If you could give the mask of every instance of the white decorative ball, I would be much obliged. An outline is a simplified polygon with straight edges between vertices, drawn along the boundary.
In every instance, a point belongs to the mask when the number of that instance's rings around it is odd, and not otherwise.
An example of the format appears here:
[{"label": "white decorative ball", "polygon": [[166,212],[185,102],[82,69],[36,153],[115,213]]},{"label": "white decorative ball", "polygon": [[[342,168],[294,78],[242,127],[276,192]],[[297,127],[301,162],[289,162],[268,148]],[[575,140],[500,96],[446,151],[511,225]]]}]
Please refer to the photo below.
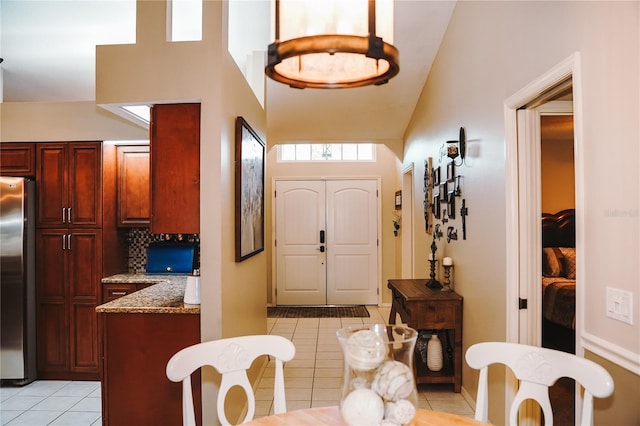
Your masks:
[{"label": "white decorative ball", "polygon": [[360,330],[351,335],[347,340],[346,345],[346,361],[351,368],[362,371],[375,369],[380,365],[385,358],[387,353],[387,346],[383,338],[371,330]]},{"label": "white decorative ball", "polygon": [[386,400],[391,401],[397,401],[405,398],[411,394],[415,386],[413,373],[407,365],[401,362],[391,360],[383,363],[378,369],[372,383],[372,389]]},{"label": "white decorative ball", "polygon": [[402,399],[396,402],[389,402],[385,404],[385,411],[384,420],[390,422],[394,424],[402,425],[410,423],[414,417],[416,412],[416,408],[414,406],[410,401],[405,399]]},{"label": "white decorative ball", "polygon": [[342,402],[340,409],[343,420],[350,425],[366,426],[373,425],[379,425],[384,416],[384,404],[379,395],[369,389],[357,389],[348,394]]}]

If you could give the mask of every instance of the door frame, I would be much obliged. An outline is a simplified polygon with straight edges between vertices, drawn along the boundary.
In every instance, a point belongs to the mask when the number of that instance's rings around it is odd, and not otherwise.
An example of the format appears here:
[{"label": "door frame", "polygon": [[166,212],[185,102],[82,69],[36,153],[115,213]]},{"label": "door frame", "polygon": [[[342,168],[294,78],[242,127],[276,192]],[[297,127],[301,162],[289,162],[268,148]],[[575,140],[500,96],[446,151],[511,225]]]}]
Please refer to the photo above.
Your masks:
[{"label": "door frame", "polygon": [[[521,333],[522,330],[531,330],[536,321],[532,308],[520,312],[517,298],[524,296],[520,291],[531,292],[530,287],[524,284],[535,274],[539,276],[540,254],[534,246],[540,247],[540,215],[539,146],[535,147],[530,142],[540,127],[532,126],[533,106],[528,105],[568,79],[572,79],[573,103],[575,182],[576,212],[584,211],[584,157],[580,147],[584,139],[583,126],[580,53],[576,52],[504,101],[506,163],[505,168],[506,195],[505,199],[506,217],[506,341],[536,345],[530,333]],[[577,285],[576,296],[576,355],[583,356],[584,350],[580,337],[583,329],[584,289]],[[508,411],[517,389],[517,379],[507,371],[505,393],[505,422],[508,422]],[[581,236],[585,235],[584,215],[576,214],[576,255],[584,260],[584,247]],[[523,119],[529,124],[524,132],[518,128],[518,111],[524,107]],[[584,262],[577,262],[577,277],[584,276]]]},{"label": "door frame", "polygon": [[401,277],[405,279],[414,278],[415,274],[414,267],[414,200],[414,185],[413,181],[414,169],[414,164],[412,163],[402,170],[402,204],[401,239]]},{"label": "door frame", "polygon": [[377,293],[377,306],[381,306],[383,289],[381,280],[382,274],[382,205],[381,201],[382,197],[382,184],[380,176],[360,176],[356,177],[350,176],[322,177],[314,176],[310,177],[298,176],[284,176],[280,177],[273,177],[271,184],[271,254],[271,262],[272,266],[271,271],[271,298],[273,306],[277,306],[277,298],[276,294],[277,284],[277,274],[276,235],[276,209],[275,190],[277,181],[309,181],[352,180],[373,180],[376,182],[377,194],[377,241],[378,239],[376,258],[377,266],[376,271]]}]

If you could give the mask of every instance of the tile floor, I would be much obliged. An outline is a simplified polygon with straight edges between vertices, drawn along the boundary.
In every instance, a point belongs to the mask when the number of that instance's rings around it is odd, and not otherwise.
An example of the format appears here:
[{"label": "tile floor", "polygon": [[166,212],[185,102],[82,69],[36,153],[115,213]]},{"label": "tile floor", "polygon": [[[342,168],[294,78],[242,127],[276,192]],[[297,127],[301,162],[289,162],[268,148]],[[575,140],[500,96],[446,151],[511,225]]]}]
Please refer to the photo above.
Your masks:
[{"label": "tile floor", "polygon": [[27,425],[31,426],[50,425],[75,425],[80,426],[101,425],[101,396],[100,381],[62,381],[47,380],[43,381],[36,381],[23,387],[0,387],[0,425]]},{"label": "tile floor", "polygon": [[[296,346],[296,357],[285,365],[285,381],[288,411],[305,408],[338,404],[343,364],[341,350],[335,334],[336,330],[344,326],[354,324],[387,323],[389,308],[368,307],[371,316],[367,318],[340,318],[268,319],[268,332],[286,337],[292,340]],[[101,424],[101,398],[99,382],[57,381],[36,381],[24,387],[0,387],[0,425],[18,425],[41,426],[48,425],[64,425],[89,426]],[[420,385],[418,389],[419,407],[473,417],[473,409],[459,393],[452,392],[451,385]],[[256,417],[272,414],[274,368],[269,364],[258,384],[256,395]]]},{"label": "tile floor", "polygon": [[[354,324],[388,323],[389,308],[370,307],[370,318],[340,318],[268,319],[268,333],[281,335],[292,340],[296,347],[296,354],[293,360],[285,364],[284,371],[287,406],[288,411],[305,408],[335,405],[339,402],[340,388],[343,371],[342,351],[335,333],[341,327]],[[419,407],[452,413],[473,418],[473,409],[460,394],[452,392],[452,385],[418,385]],[[268,365],[259,383],[256,393],[256,417],[264,416],[272,413],[273,386],[274,369],[273,365]]]}]

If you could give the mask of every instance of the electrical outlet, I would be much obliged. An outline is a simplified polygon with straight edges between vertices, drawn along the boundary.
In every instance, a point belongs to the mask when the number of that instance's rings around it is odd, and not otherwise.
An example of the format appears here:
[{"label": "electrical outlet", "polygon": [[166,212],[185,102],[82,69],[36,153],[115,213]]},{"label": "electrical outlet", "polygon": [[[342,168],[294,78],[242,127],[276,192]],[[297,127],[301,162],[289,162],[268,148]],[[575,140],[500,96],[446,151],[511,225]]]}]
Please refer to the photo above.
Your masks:
[{"label": "electrical outlet", "polygon": [[631,292],[610,287],[606,287],[606,316],[629,324],[633,324],[633,295]]}]

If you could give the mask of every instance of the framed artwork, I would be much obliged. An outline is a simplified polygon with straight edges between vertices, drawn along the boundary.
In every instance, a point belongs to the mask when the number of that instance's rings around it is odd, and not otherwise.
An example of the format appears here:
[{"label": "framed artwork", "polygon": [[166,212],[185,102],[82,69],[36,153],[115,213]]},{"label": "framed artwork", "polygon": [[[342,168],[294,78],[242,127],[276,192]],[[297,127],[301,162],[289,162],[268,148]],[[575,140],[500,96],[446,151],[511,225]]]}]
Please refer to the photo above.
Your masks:
[{"label": "framed artwork", "polygon": [[402,206],[402,192],[401,190],[395,192],[395,210],[401,210]]},{"label": "framed artwork", "polygon": [[455,198],[452,194],[452,196],[450,196],[447,203],[448,207],[448,217],[451,219],[455,219],[456,215],[455,208]]},{"label": "framed artwork", "polygon": [[447,186],[448,198],[457,196],[456,195],[456,190],[457,178],[455,182],[447,182]]},{"label": "framed artwork", "polygon": [[235,261],[240,262],[264,250],[264,193],[265,171],[265,144],[245,120],[241,117],[237,117],[235,132]]}]

